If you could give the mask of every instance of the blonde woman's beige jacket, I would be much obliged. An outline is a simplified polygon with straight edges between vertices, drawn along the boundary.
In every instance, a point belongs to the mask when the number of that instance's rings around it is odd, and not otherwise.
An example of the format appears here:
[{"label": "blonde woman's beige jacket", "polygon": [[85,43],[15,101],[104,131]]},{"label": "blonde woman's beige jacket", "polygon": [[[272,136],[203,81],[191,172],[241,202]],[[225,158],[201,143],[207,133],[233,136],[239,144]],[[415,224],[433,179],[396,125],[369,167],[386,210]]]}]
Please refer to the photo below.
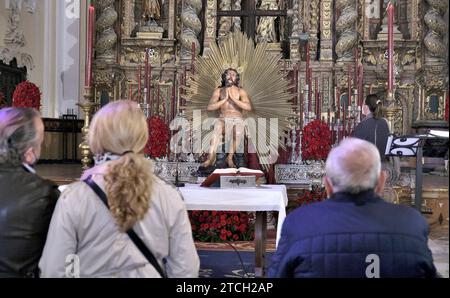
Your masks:
[{"label": "blonde woman's beige jacket", "polygon": [[[138,249],[126,233],[120,232],[112,215],[100,199],[84,182],[77,182],[72,184],[64,191],[59,199],[52,218],[44,250],[39,265],[42,277],[159,277],[159,274]],[[155,176],[152,188],[149,210],[143,219],[135,225],[134,229],[154,255],[168,277],[190,278],[199,276],[199,258],[193,242],[191,227],[185,205],[180,194],[176,188]],[[93,180],[105,191],[102,172],[105,170],[105,164],[95,168]]]}]

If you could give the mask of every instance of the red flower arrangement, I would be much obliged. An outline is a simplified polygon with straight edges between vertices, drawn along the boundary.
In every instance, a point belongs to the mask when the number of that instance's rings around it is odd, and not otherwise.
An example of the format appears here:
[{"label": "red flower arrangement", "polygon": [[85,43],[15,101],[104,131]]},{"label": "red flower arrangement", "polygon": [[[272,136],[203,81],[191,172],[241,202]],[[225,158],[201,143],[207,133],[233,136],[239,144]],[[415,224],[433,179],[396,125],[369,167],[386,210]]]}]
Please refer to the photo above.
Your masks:
[{"label": "red flower arrangement", "polygon": [[27,107],[34,108],[39,110],[41,106],[40,100],[41,102],[41,93],[39,89],[35,84],[28,81],[24,81],[16,86],[16,88],[13,94],[13,107]]},{"label": "red flower arrangement", "polygon": [[245,212],[231,211],[189,211],[189,216],[193,233],[194,239],[199,241],[206,242],[237,241],[241,240],[244,241],[249,241],[254,239],[254,227],[250,223],[250,218],[249,213]]},{"label": "red flower arrangement", "polygon": [[153,116],[148,119],[149,138],[144,150],[144,153],[148,155],[152,158],[159,158],[165,156],[167,152],[167,147],[169,140],[169,129],[166,123],[162,119],[161,117],[157,116]]},{"label": "red flower arrangement", "polygon": [[324,187],[315,185],[313,185],[311,190],[303,190],[297,194],[297,197],[289,201],[288,212],[289,212],[295,209],[295,208],[321,201],[325,200],[327,197],[327,195]]},{"label": "red flower arrangement", "polygon": [[314,120],[306,125],[303,130],[302,141],[302,160],[321,160],[326,159],[331,149],[331,132],[327,124],[320,120]]}]

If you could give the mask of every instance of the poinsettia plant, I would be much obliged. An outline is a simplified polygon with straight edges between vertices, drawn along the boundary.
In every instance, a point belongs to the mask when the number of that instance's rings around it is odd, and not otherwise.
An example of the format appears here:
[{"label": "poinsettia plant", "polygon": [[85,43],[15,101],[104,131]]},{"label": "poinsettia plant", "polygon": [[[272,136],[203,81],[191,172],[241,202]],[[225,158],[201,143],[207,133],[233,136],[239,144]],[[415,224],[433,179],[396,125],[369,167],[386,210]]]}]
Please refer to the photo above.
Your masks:
[{"label": "poinsettia plant", "polygon": [[27,107],[34,108],[39,110],[41,106],[41,93],[38,86],[33,83],[28,81],[24,81],[17,85],[13,94],[13,107]]},{"label": "poinsettia plant", "polygon": [[170,134],[168,125],[164,121],[161,117],[157,116],[153,116],[148,119],[149,138],[144,150],[144,153],[148,155],[152,158],[159,158],[164,157],[167,153],[167,148],[169,140],[169,134]]},{"label": "poinsettia plant", "polygon": [[331,149],[331,132],[327,124],[320,120],[314,120],[306,125],[303,129],[302,138],[302,160],[322,160],[326,159]]},{"label": "poinsettia plant", "polygon": [[238,241],[248,241],[254,239],[254,227],[251,221],[252,213],[233,211],[189,211],[189,216],[193,233],[194,239],[199,241],[206,242]]},{"label": "poinsettia plant", "polygon": [[298,193],[296,197],[290,200],[289,199],[288,212],[289,212],[295,209],[295,208],[300,207],[304,205],[308,205],[313,203],[322,201],[326,199],[327,195],[324,187],[323,186],[313,185],[311,189],[309,190],[302,190]]}]

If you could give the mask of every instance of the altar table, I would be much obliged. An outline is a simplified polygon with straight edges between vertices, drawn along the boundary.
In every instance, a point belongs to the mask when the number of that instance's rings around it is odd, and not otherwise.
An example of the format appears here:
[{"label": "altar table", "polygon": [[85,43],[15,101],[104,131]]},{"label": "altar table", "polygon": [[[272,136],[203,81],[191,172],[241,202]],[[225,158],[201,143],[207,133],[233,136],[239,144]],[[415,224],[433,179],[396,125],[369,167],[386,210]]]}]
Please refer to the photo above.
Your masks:
[{"label": "altar table", "polygon": [[265,273],[265,253],[267,225],[267,211],[278,211],[278,216],[276,241],[277,245],[281,234],[281,230],[283,222],[286,216],[286,209],[288,199],[285,185],[263,185],[253,188],[242,188],[238,189],[226,188],[211,188],[201,187],[195,184],[188,184],[184,187],[180,187],[179,190],[183,197],[188,210],[229,211],[245,211],[256,212],[255,233],[255,276],[262,277]]}]

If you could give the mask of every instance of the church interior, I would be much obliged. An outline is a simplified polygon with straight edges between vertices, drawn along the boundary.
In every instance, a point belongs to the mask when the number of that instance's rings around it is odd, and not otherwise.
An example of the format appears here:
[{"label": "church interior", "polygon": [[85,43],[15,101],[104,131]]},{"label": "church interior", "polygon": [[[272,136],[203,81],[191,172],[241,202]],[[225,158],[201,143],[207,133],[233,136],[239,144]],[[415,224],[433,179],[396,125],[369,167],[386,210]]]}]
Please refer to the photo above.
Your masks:
[{"label": "church interior", "polygon": [[[324,182],[327,155],[342,141],[351,137],[364,118],[368,95],[376,94],[389,130],[388,144],[384,149],[389,161],[381,164],[388,176],[381,196],[388,202],[417,210],[429,226],[428,243],[436,269],[442,277],[449,278],[449,171],[448,167],[449,87],[449,58],[448,54],[449,4],[447,0],[101,0],[0,0],[0,111],[9,107],[34,107],[40,111],[45,129],[39,160],[35,166],[37,174],[57,184],[63,192],[66,186],[77,181],[95,163],[87,137],[93,118],[101,108],[120,100],[128,100],[138,103],[148,121],[149,140],[144,150],[145,156],[153,161],[155,175],[176,186],[185,198],[206,195],[193,188],[219,168],[245,168],[264,173],[255,181],[243,179],[242,183],[283,189],[284,204],[271,209],[207,208],[188,206],[195,246],[200,257],[200,277],[231,277],[266,276],[271,257],[276,251],[283,219],[294,211],[328,199]],[[271,123],[277,121],[276,128],[267,133],[269,145],[261,147],[247,127],[242,142],[243,151],[228,155],[207,147],[217,140],[214,129],[197,133],[199,122],[211,116],[214,93],[226,85],[230,68],[238,78],[238,103],[231,103],[229,109],[240,109],[238,115],[219,107],[225,116],[230,112],[232,119],[254,117]],[[216,223],[207,221],[217,215],[227,222],[236,217],[246,224],[222,233],[211,229]],[[235,251],[241,254],[233,269],[219,259],[235,258]],[[238,190],[247,196],[249,201],[257,193],[247,189]],[[193,148],[200,143],[208,148],[197,151]]]}]

